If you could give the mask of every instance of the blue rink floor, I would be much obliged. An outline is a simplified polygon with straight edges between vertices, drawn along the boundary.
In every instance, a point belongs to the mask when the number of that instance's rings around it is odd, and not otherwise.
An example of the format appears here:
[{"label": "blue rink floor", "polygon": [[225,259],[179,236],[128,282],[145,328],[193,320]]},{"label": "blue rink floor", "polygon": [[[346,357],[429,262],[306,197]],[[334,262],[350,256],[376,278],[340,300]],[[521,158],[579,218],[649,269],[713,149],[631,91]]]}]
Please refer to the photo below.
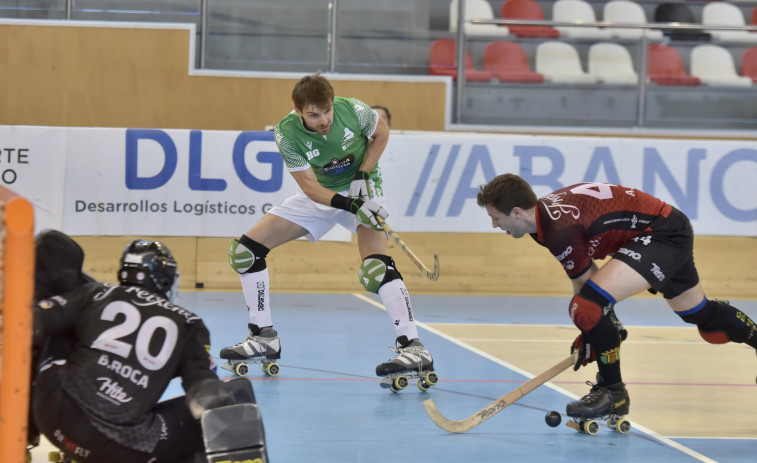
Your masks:
[{"label": "blue rink floor", "polygon": [[[425,327],[424,323],[510,323],[565,324],[564,309],[557,310],[549,298],[442,296],[414,295],[413,303],[422,341],[433,356],[441,382],[427,393],[418,390],[413,382],[407,389],[396,394],[379,387],[374,367],[393,355],[386,347],[394,343],[394,330],[376,295],[273,293],[271,299],[275,327],[282,341],[281,373],[275,378],[264,376],[256,364],[247,376],[252,382],[264,422],[270,460],[274,463],[297,462],[382,462],[391,461],[434,462],[576,462],[681,462],[714,461],[726,463],[757,462],[757,435],[750,439],[667,438],[654,433],[654,423],[643,423],[624,436],[602,427],[596,436],[582,435],[563,425],[551,429],[543,421],[548,410],[564,411],[565,403],[573,399],[557,388],[541,387],[465,434],[451,434],[437,427],[426,414],[421,402],[431,397],[445,416],[459,421],[530,379],[506,366]],[[216,357],[220,349],[244,339],[248,319],[241,293],[183,292],[178,303],[202,316],[211,332],[211,352]],[[624,308],[637,304],[634,310],[624,310],[624,323],[660,325],[681,324],[668,310],[655,310],[649,299],[624,301]],[[173,382],[165,398],[184,393],[178,381]],[[739,302],[750,313],[757,312],[756,301]],[[232,378],[230,373],[218,367],[219,377]],[[556,352],[555,364],[563,358]]]}]

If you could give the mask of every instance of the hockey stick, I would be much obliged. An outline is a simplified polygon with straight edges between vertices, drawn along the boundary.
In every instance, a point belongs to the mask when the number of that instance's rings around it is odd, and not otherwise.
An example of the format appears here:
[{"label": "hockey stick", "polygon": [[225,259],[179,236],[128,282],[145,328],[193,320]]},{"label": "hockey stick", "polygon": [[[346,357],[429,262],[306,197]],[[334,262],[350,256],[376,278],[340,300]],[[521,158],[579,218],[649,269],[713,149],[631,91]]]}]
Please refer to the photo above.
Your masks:
[{"label": "hockey stick", "polygon": [[440,413],[432,399],[422,402],[427,413],[435,424],[446,431],[454,433],[462,433],[468,431],[494,415],[518,400],[538,387],[547,382],[571,366],[575,364],[574,356],[572,355],[505,395],[496,400],[472,415],[462,420],[457,421],[448,419]]},{"label": "hockey stick", "polygon": [[418,268],[424,273],[426,277],[435,282],[439,277],[440,272],[438,255],[434,253],[434,267],[433,271],[426,267],[415,254],[411,251],[407,245],[385,221],[380,216],[376,215],[379,224],[385,231],[388,237],[392,237],[397,244],[401,249]]}]

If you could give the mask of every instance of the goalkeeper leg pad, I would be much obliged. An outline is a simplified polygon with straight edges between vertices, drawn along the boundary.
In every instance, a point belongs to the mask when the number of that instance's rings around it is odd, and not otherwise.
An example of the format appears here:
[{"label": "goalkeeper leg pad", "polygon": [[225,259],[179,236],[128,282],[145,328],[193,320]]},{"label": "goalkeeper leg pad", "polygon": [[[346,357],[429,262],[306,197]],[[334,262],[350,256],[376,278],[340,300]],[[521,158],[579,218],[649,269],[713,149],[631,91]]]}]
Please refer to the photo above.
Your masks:
[{"label": "goalkeeper leg pad", "polygon": [[243,234],[238,240],[236,239],[231,242],[227,251],[229,260],[229,265],[236,271],[241,274],[248,273],[253,273],[264,270],[267,267],[265,258],[270,250],[265,246],[251,239]]},{"label": "goalkeeper leg pad", "polygon": [[203,414],[201,420],[207,463],[216,463],[232,461],[269,463],[266,446],[264,428],[260,411],[257,405],[253,403],[244,403],[206,410]]},{"label": "goalkeeper leg pad", "polygon": [[365,258],[361,264],[359,272],[359,278],[360,282],[367,291],[374,293],[378,293],[380,287],[389,282],[398,279],[402,279],[401,275],[398,271],[392,258],[389,256],[378,254],[373,254]]}]

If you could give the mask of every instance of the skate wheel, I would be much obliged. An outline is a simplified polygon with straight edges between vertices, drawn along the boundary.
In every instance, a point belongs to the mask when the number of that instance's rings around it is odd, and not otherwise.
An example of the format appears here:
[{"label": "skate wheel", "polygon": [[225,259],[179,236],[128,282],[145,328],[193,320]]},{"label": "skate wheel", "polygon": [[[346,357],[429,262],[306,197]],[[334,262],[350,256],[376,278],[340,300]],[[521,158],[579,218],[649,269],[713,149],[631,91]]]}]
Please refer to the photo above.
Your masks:
[{"label": "skate wheel", "polygon": [[598,433],[600,427],[598,422],[594,420],[588,420],[590,421],[583,422],[581,426],[582,431],[587,434],[590,435],[594,435]]},{"label": "skate wheel", "polygon": [[624,418],[620,418],[614,422],[614,426],[611,427],[616,431],[621,434],[625,434],[629,432],[631,428],[631,423],[627,420]]},{"label": "skate wheel", "polygon": [[430,387],[433,386],[437,384],[439,380],[438,375],[434,372],[427,372],[423,378],[424,382]]},{"label": "skate wheel", "polygon": [[270,376],[277,376],[280,371],[280,367],[274,362],[266,364],[263,365],[263,371]]},{"label": "skate wheel", "polygon": [[247,364],[243,363],[239,363],[233,366],[233,372],[239,376],[246,376],[249,371],[249,368]]},{"label": "skate wheel", "polygon": [[392,386],[390,389],[394,392],[398,392],[405,389],[408,386],[409,382],[406,376],[399,376],[392,381]]},{"label": "skate wheel", "polygon": [[425,380],[423,379],[419,379],[417,383],[417,385],[418,389],[422,392],[426,392],[432,386],[428,384],[427,384]]}]

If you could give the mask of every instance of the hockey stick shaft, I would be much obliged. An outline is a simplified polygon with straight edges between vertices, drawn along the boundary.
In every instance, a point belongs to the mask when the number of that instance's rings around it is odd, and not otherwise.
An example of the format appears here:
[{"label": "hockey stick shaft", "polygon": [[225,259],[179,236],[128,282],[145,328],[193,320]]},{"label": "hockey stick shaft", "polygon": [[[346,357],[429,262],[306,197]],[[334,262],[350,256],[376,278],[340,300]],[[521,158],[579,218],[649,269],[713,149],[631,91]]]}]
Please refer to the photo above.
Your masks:
[{"label": "hockey stick shaft", "polygon": [[426,277],[435,282],[439,277],[440,272],[438,255],[434,253],[434,266],[433,270],[430,269],[422,263],[420,259],[413,253],[407,245],[387,223],[385,220],[378,216],[376,216],[379,224],[384,230],[389,237],[393,238],[396,243],[414,264],[424,273]]},{"label": "hockey stick shaft", "polygon": [[572,355],[505,395],[496,400],[467,418],[457,421],[449,419],[443,416],[431,398],[423,402],[424,407],[427,413],[434,423],[441,428],[449,432],[456,433],[463,433],[475,427],[496,414],[567,369],[574,365],[574,356]]}]

